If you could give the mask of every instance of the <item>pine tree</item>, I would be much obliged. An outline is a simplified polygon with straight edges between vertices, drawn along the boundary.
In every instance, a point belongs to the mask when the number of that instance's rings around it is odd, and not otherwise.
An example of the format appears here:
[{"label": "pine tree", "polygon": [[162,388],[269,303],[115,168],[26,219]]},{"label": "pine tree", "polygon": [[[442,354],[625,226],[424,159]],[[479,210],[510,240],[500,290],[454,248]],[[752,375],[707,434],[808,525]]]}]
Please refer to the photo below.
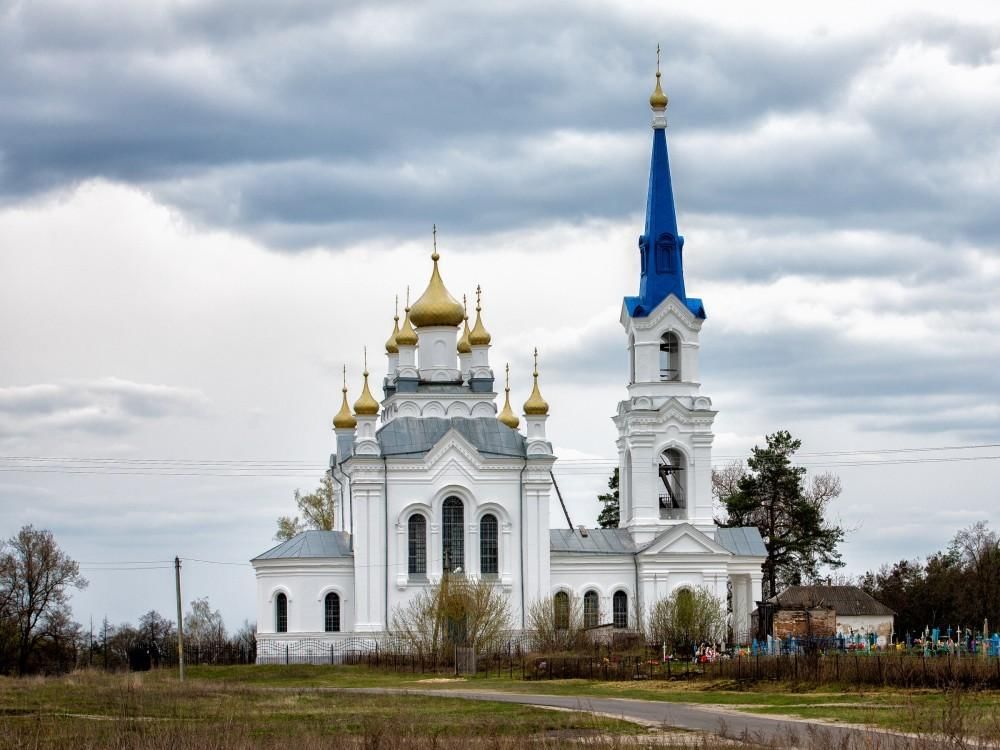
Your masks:
[{"label": "pine tree", "polygon": [[843,564],[837,547],[844,539],[844,530],[839,526],[829,523],[824,516],[827,505],[841,493],[839,478],[830,474],[818,475],[807,489],[804,482],[806,468],[792,465],[791,458],[801,446],[801,441],[792,437],[786,430],[766,436],[766,447],[755,446],[747,462],[748,470],[735,484],[736,490],[727,497],[719,497],[727,513],[726,526],[756,526],[764,537],[768,555],[763,567],[766,586],[765,597],[777,595],[779,586],[795,585],[817,577],[821,565],[841,568]]},{"label": "pine tree", "polygon": [[602,509],[598,517],[598,525],[602,528],[618,528],[620,521],[619,484],[619,469],[615,468],[608,482],[608,487],[611,491],[607,493],[599,495],[598,499],[603,505]]}]

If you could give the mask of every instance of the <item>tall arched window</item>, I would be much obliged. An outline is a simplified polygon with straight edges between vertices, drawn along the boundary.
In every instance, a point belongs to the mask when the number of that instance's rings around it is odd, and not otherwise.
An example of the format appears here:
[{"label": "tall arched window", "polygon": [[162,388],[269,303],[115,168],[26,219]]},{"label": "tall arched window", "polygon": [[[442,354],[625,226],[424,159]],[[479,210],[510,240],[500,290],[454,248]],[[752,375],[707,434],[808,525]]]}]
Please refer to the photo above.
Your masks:
[{"label": "tall arched window", "polygon": [[494,577],[498,576],[498,520],[493,514],[485,514],[480,521],[480,571],[483,576]]},{"label": "tall arched window", "polygon": [[591,628],[596,627],[599,623],[599,600],[597,592],[593,590],[589,590],[584,594],[583,603],[583,623],[585,628]]},{"label": "tall arched window", "polygon": [[464,510],[462,502],[459,498],[452,496],[444,501],[442,509],[442,562],[444,571],[454,573],[464,573]]},{"label": "tall arched window", "polygon": [[664,381],[672,381],[680,379],[680,351],[679,338],[674,332],[668,331],[662,335],[660,343],[660,379]]},{"label": "tall arched window", "polygon": [[410,516],[407,524],[408,542],[408,574],[412,577],[426,577],[426,518],[420,512]]},{"label": "tall arched window", "polygon": [[613,627],[619,629],[624,629],[628,627],[628,598],[626,592],[619,590],[613,596]]},{"label": "tall arched window", "polygon": [[560,591],[555,594],[553,598],[554,618],[554,625],[557,630],[568,630],[570,619],[570,607],[568,594],[564,591]]},{"label": "tall arched window", "polygon": [[687,511],[685,471],[685,460],[683,454],[676,449],[671,448],[660,453],[658,471],[661,482],[659,497],[660,516],[664,519],[685,519]]},{"label": "tall arched window", "polygon": [[325,600],[325,617],[324,619],[326,632],[340,632],[340,598],[337,593],[331,592],[326,595]]},{"label": "tall arched window", "polygon": [[288,624],[288,615],[287,596],[283,593],[278,593],[275,602],[275,631],[281,633],[287,632]]}]

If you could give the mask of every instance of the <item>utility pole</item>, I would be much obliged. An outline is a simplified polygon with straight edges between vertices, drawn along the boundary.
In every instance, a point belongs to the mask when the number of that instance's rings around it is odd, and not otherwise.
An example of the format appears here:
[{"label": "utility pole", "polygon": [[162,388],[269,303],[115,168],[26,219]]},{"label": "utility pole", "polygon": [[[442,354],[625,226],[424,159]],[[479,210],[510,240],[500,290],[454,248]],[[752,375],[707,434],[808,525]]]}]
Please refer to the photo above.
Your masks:
[{"label": "utility pole", "polygon": [[182,600],[181,595],[181,580],[180,575],[181,565],[179,557],[175,557],[175,572],[176,594],[177,620],[178,655],[179,679],[183,682],[185,678],[185,664],[184,655],[183,632]]}]

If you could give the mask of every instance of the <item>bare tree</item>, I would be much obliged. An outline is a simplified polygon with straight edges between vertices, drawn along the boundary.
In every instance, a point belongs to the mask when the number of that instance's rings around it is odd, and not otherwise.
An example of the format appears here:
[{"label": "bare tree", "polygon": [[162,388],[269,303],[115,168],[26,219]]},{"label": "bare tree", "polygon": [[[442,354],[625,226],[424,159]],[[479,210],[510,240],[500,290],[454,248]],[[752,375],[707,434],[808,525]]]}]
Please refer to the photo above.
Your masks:
[{"label": "bare tree", "polygon": [[746,473],[746,469],[743,461],[735,460],[720,468],[712,468],[712,491],[717,521],[724,522],[723,513],[726,499],[736,494],[739,490],[739,483]]},{"label": "bare tree", "polygon": [[32,656],[44,645],[63,642],[72,638],[75,630],[70,620],[68,601],[69,588],[83,589],[89,583],[80,574],[79,565],[58,547],[51,532],[27,525],[8,541],[0,556],[0,610],[11,638],[18,672],[22,674],[28,671]]},{"label": "bare tree", "polygon": [[554,596],[540,599],[530,604],[526,614],[527,624],[534,634],[534,642],[533,646],[536,650],[548,653],[571,652],[587,648],[587,639],[583,624],[583,611],[581,599],[566,592],[559,592]]},{"label": "bare tree", "polygon": [[409,646],[423,656],[440,656],[448,653],[452,646],[465,646],[480,649],[492,647],[511,626],[510,600],[496,583],[482,579],[468,580],[445,576],[440,583],[422,590],[407,604],[396,608],[392,613],[391,628],[406,641]]},{"label": "bare tree", "polygon": [[190,603],[191,611],[184,616],[184,631],[185,639],[200,646],[218,646],[226,641],[226,630],[220,610],[212,610],[207,596],[194,600]]},{"label": "bare tree", "polygon": [[706,588],[700,587],[694,590],[680,589],[667,598],[658,600],[652,607],[649,623],[650,636],[657,642],[663,643],[672,650],[683,650],[702,641],[713,642],[721,640],[725,632],[726,616],[724,603]]}]

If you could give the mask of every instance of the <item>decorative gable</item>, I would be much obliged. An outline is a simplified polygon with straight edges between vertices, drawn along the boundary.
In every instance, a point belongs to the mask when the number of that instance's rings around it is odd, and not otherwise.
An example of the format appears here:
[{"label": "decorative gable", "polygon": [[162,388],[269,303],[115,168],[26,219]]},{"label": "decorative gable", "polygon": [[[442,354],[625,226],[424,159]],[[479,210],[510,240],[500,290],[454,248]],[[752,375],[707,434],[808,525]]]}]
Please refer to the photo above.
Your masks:
[{"label": "decorative gable", "polygon": [[650,542],[639,554],[643,556],[653,556],[662,554],[673,555],[717,555],[729,557],[733,554],[727,550],[690,524],[685,523],[673,526],[662,533]]}]

